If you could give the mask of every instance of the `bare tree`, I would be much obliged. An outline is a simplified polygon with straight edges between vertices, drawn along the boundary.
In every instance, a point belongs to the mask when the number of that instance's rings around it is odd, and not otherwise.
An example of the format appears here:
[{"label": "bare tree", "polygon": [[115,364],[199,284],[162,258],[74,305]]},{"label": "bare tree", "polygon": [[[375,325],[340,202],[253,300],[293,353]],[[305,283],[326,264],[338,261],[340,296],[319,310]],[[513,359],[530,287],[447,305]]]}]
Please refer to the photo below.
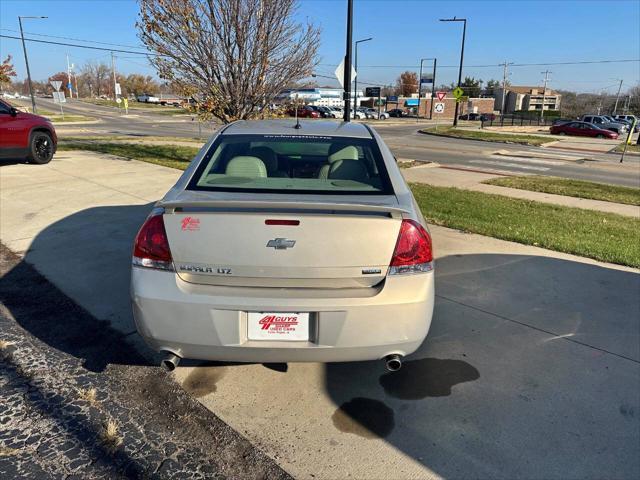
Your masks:
[{"label": "bare tree", "polygon": [[202,114],[208,113],[225,122],[253,117],[291,82],[310,76],[316,64],[316,54],[319,41],[319,29],[310,24],[303,25],[295,22],[293,16],[297,8],[297,0],[140,0],[140,19],[137,25],[142,42],[158,55],[150,59],[160,77],[177,85],[183,95],[199,98],[203,102]]},{"label": "bare tree", "polygon": [[91,93],[97,96],[109,90],[110,83],[110,67],[104,63],[98,63],[94,61],[90,61],[83,66],[82,70],[85,81],[90,88]]}]

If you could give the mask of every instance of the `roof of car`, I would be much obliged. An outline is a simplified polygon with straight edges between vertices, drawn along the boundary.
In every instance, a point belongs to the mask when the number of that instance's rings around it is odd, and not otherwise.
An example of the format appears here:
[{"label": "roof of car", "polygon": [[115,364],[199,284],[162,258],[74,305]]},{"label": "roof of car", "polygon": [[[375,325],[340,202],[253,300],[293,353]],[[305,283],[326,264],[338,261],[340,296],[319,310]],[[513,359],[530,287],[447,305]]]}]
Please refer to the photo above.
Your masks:
[{"label": "roof of car", "polygon": [[333,136],[363,138],[372,138],[371,134],[366,126],[360,123],[349,122],[345,122],[334,120],[299,120],[301,128],[295,129],[296,121],[293,117],[288,119],[266,120],[254,120],[234,122],[224,129],[223,134],[291,135],[300,136]]}]

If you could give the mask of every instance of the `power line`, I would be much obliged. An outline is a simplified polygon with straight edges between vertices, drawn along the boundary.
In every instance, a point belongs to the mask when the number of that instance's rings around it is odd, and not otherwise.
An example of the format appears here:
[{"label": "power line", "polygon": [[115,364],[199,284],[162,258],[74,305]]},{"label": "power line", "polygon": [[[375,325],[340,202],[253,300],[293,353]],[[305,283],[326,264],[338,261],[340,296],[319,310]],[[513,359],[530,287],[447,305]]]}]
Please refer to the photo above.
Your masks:
[{"label": "power line", "polygon": [[[23,40],[31,42],[47,44],[67,46],[88,49],[113,52],[134,54],[138,55],[149,56],[166,56],[162,55],[153,53],[138,52],[126,50],[117,49],[74,44],[34,39],[26,38]],[[1,34],[0,35],[1,38],[7,38],[11,39],[20,40],[21,38],[19,37]]]},{"label": "power line", "polygon": [[[520,67],[533,66],[544,66],[567,65],[596,64],[640,62],[640,59],[614,59],[612,60],[597,60],[587,61],[565,62],[530,63],[513,63],[512,66]],[[373,68],[416,68],[416,65],[360,65],[360,67]],[[490,68],[503,66],[503,64],[485,64],[481,65],[465,65],[465,68]],[[438,65],[438,68],[459,68],[459,65]],[[337,66],[337,64],[320,64],[318,65],[332,67]]]},{"label": "power line", "polygon": [[[105,45],[124,47],[141,49],[145,49],[145,46],[134,45],[113,43],[104,42],[91,40],[68,37],[43,34],[28,32],[23,32],[28,35],[32,35],[42,37],[54,38],[68,40],[90,43]],[[10,32],[19,33],[19,31],[11,29],[4,28],[0,28],[0,30]]]}]

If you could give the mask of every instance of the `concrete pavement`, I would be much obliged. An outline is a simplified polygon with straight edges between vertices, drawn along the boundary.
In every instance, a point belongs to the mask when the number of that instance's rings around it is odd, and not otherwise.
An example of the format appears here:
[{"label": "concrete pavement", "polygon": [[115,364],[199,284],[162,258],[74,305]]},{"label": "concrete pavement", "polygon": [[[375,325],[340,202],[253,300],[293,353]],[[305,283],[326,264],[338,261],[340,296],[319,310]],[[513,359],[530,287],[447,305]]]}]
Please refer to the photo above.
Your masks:
[{"label": "concrete pavement", "polygon": [[[183,388],[264,451],[290,473],[299,478],[490,478],[635,478],[639,477],[640,401],[637,385],[640,374],[639,328],[638,323],[640,276],[636,270],[433,226],[437,266],[437,309],[429,337],[398,374],[386,374],[380,361],[343,364],[239,365],[185,362],[175,375]],[[152,204],[175,180],[180,172],[154,165],[83,152],[60,152],[49,166],[9,165],[0,167],[0,239],[95,317],[106,320],[152,359],[134,333],[128,295],[131,241]]]}]

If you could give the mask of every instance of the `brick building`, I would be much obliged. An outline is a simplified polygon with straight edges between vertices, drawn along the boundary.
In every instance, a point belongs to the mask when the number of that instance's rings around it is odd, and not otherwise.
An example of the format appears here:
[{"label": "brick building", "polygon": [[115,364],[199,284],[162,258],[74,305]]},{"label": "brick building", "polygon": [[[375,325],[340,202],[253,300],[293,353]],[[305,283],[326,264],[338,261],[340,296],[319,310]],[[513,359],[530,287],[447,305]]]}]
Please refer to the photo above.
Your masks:
[{"label": "brick building", "polygon": [[[460,102],[459,115],[470,113],[492,113],[494,110],[494,98],[469,98],[469,101]],[[444,119],[453,119],[455,111],[455,98],[449,96],[440,101],[436,98],[433,104],[440,103],[445,103],[444,111],[440,114],[433,112],[433,118]],[[386,109],[389,110],[397,108],[405,110],[418,108],[418,98],[410,98],[400,97],[395,101],[387,101]],[[429,118],[431,107],[431,98],[419,98],[419,116],[425,118]]]}]

